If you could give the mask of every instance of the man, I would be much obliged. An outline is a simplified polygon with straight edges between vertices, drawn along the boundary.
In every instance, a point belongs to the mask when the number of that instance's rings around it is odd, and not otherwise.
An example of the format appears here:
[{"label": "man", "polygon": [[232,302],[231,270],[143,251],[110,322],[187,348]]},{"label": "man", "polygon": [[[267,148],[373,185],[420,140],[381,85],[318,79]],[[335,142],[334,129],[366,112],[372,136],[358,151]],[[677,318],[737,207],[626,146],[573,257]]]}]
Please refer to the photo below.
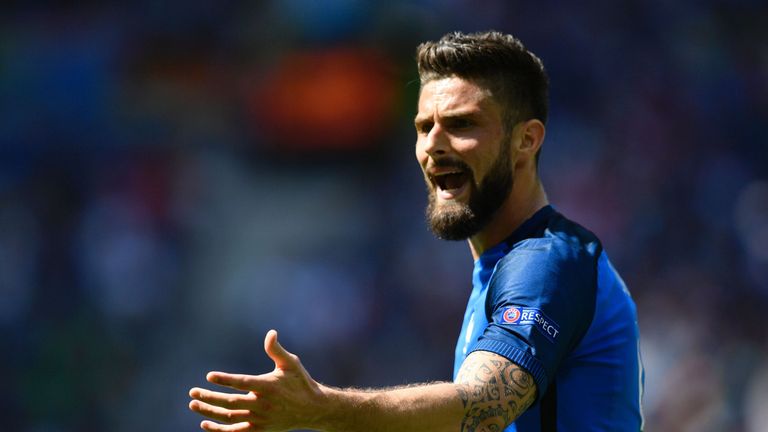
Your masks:
[{"label": "man", "polygon": [[334,431],[637,431],[642,429],[641,400],[643,374],[639,354],[635,305],[594,235],[556,212],[549,204],[538,175],[538,154],[544,138],[547,113],[548,80],[541,61],[512,36],[490,32],[468,35],[457,33],[418,46],[418,59],[421,88],[415,124],[417,133],[416,154],[429,190],[427,220],[436,236],[450,240],[467,239],[475,262],[472,291],[456,349],[454,381],[372,391],[342,390],[315,383],[296,357],[278,344],[276,331],[266,333],[265,352],[276,363],[274,372],[256,376],[210,372],[208,380],[246,393],[221,393],[193,387],[189,408],[216,421],[202,421],[201,428],[211,431],[279,431],[300,428]]}]

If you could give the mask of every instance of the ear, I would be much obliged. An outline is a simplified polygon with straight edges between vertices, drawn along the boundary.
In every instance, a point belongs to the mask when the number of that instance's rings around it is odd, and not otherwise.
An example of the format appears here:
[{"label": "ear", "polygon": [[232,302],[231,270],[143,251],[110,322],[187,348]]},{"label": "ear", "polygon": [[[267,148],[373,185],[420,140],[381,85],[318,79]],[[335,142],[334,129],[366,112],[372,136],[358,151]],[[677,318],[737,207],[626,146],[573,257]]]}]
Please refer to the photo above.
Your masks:
[{"label": "ear", "polygon": [[531,119],[517,124],[519,136],[517,152],[518,150],[518,159],[528,159],[533,160],[543,143],[545,135],[545,126],[539,119]]}]

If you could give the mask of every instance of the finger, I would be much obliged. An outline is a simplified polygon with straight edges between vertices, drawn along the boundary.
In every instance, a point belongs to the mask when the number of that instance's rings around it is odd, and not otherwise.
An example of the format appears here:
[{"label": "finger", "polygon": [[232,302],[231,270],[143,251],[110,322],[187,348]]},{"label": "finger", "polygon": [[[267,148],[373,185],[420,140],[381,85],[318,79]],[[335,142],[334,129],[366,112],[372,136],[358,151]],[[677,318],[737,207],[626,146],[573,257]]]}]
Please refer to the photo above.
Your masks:
[{"label": "finger", "polygon": [[251,416],[251,411],[241,409],[235,410],[231,410],[208,404],[197,400],[194,400],[189,403],[189,408],[193,411],[210,418],[227,424],[233,424],[249,420]]},{"label": "finger", "polygon": [[243,422],[229,425],[225,425],[219,424],[207,420],[201,422],[200,428],[207,431],[224,432],[249,432],[259,430],[254,428],[251,428],[251,424],[247,422]]},{"label": "finger", "polygon": [[245,394],[237,394],[218,392],[200,388],[194,388],[189,391],[189,396],[195,399],[209,404],[231,409],[249,409],[258,396],[252,392]]},{"label": "finger", "polygon": [[207,380],[212,383],[244,391],[253,391],[257,392],[262,391],[271,383],[272,379],[268,378],[268,375],[257,375],[233,374],[222,372],[209,372],[206,376]]},{"label": "finger", "polygon": [[287,370],[296,368],[298,365],[298,357],[290,353],[282,347],[278,341],[278,334],[276,330],[271,330],[266,334],[264,345],[267,355],[275,362],[276,368]]}]

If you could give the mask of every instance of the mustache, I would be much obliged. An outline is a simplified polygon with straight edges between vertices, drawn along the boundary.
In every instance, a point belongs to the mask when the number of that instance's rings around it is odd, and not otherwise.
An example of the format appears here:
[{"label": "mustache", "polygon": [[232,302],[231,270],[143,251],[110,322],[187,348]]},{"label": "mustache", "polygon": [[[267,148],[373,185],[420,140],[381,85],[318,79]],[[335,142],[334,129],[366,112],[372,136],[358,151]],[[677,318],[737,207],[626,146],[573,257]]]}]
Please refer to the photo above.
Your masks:
[{"label": "mustache", "polygon": [[459,169],[463,171],[471,173],[472,171],[468,165],[461,160],[447,159],[437,159],[432,163],[427,166],[427,170],[435,168],[454,168]]}]

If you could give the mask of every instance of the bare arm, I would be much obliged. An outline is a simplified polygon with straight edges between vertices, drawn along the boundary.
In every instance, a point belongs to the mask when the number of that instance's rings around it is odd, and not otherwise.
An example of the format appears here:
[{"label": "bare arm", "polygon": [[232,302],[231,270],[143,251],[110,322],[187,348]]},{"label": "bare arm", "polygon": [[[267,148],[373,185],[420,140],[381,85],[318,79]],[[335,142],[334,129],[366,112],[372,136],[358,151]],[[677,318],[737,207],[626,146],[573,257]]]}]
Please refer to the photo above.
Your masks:
[{"label": "bare arm", "polygon": [[275,370],[271,373],[255,376],[213,372],[208,374],[208,381],[246,392],[242,393],[220,393],[198,388],[190,389],[190,409],[219,422],[205,421],[200,424],[203,429],[211,431],[280,431],[302,428],[329,431],[361,432],[376,431],[501,431],[524,411],[535,400],[536,386],[529,374],[505,358],[489,352],[480,351],[470,354],[465,361],[455,383],[437,383],[374,391],[344,390],[324,386],[312,380],[296,356],[287,352],[278,344],[276,332],[270,330],[265,340],[265,351],[275,362]]},{"label": "bare arm", "polygon": [[464,432],[501,430],[512,422],[534,402],[536,395],[536,385],[531,375],[516,364],[503,357],[491,352],[477,351],[470,354],[463,363],[456,380],[456,387],[463,405],[463,416],[460,430]]}]

